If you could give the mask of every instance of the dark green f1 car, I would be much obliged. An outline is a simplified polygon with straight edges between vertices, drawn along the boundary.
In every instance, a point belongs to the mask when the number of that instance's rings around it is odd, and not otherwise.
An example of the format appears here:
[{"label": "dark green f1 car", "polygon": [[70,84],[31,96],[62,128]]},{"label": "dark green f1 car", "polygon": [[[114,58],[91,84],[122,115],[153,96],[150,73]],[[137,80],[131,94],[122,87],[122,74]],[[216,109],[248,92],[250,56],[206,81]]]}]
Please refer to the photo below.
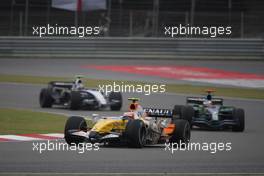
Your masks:
[{"label": "dark green f1 car", "polygon": [[243,109],[230,106],[223,106],[223,99],[219,98],[213,98],[211,94],[213,90],[207,90],[207,97],[187,97],[185,106],[179,105],[174,106],[174,113],[180,116],[184,113],[188,113],[188,117],[193,117],[188,120],[191,126],[195,126],[203,129],[216,130],[220,130],[231,129],[232,131],[243,132],[245,127],[245,114]]}]

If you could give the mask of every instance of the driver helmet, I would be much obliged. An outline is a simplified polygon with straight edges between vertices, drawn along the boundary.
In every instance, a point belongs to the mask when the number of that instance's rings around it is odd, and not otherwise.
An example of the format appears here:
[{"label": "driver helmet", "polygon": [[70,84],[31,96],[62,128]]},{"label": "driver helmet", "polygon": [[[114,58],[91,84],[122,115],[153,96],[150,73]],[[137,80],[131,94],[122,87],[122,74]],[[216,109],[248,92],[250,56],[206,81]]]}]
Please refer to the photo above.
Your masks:
[{"label": "driver helmet", "polygon": [[206,97],[207,100],[211,101],[212,99],[212,95],[209,93]]},{"label": "driver helmet", "polygon": [[78,77],[75,81],[75,88],[78,89],[83,89],[84,87],[84,86],[81,79],[79,78]]},{"label": "driver helmet", "polygon": [[211,100],[207,100],[203,102],[203,105],[206,107],[212,107],[212,101]]}]

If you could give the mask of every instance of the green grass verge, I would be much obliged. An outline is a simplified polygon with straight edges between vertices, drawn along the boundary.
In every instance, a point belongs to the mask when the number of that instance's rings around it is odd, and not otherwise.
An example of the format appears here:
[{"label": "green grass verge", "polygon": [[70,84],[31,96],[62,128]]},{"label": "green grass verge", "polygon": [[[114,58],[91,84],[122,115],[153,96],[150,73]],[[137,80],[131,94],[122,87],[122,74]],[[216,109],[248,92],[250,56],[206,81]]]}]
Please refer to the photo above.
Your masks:
[{"label": "green grass verge", "polygon": [[23,110],[11,109],[1,108],[0,111],[1,122],[0,125],[0,134],[23,134],[44,133],[62,133],[64,129],[64,127],[66,120],[65,116],[61,115],[54,114],[41,112],[35,112],[27,110]]},{"label": "green grass verge", "polygon": [[[205,89],[210,88],[218,90],[215,94],[218,96],[234,97],[245,98],[264,99],[264,89],[244,88],[231,88],[216,86],[202,86],[183,84],[166,84],[166,92],[178,93],[191,94],[203,94],[204,90]],[[20,83],[41,84],[46,84],[50,81],[56,81],[54,80],[63,81],[71,81],[72,79],[73,78],[53,77],[46,77],[34,76],[12,75],[2,75],[4,74],[0,75],[0,82],[9,82]],[[98,87],[98,85],[113,84],[114,81],[111,80],[105,80],[87,79],[87,78],[83,80],[85,80],[86,86],[91,87]],[[123,84],[140,84],[142,85],[147,83],[145,82],[134,81],[130,81],[114,80],[118,84],[124,83]]]},{"label": "green grass verge", "polygon": [[[14,109],[4,108],[0,108],[0,121],[1,119],[0,126],[0,133],[1,135],[6,134],[35,134],[56,133],[63,133],[65,124],[67,119],[67,117],[63,115],[42,112],[38,112],[27,110]],[[88,120],[86,119],[88,127],[92,127],[94,123],[90,120]]]}]

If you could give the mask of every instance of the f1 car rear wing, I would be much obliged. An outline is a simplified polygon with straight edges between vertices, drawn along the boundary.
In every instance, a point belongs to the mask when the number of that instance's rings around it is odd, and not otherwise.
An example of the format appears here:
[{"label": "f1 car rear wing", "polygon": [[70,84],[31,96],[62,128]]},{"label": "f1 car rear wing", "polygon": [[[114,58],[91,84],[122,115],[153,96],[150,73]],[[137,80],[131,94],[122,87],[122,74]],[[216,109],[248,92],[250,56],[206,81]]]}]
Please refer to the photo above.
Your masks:
[{"label": "f1 car rear wing", "polygon": [[164,109],[150,108],[143,108],[144,112],[146,112],[147,113],[149,117],[159,117],[168,118],[172,118],[173,116],[173,110],[168,109]]},{"label": "f1 car rear wing", "polygon": [[51,81],[53,82],[49,82],[49,85],[53,87],[65,88],[70,89],[71,89],[74,84],[74,82],[69,82],[55,81]]},{"label": "f1 car rear wing", "polygon": [[[195,104],[202,105],[205,100],[206,102],[206,98],[200,97],[187,97],[186,99],[186,103],[189,104]],[[221,98],[212,98],[211,100],[213,105],[223,105],[223,99]]]}]

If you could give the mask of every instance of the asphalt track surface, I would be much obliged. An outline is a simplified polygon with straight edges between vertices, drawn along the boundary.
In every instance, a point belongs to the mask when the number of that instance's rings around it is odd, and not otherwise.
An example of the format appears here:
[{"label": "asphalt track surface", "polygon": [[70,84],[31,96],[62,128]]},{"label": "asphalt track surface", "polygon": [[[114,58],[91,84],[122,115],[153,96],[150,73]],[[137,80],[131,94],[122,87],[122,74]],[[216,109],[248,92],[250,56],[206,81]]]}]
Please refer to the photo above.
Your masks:
[{"label": "asphalt track surface", "polygon": [[95,69],[81,68],[81,66],[94,65],[150,65],[184,66],[207,67],[217,69],[222,69],[228,71],[236,71],[245,73],[264,74],[264,62],[258,61],[217,61],[195,60],[142,60],[112,59],[77,59],[71,58],[73,59],[0,59],[0,74],[30,75],[41,76],[73,77],[77,74],[82,74],[89,78],[99,79],[118,80],[131,80],[152,82],[165,83],[188,83],[202,85],[206,83],[201,83],[178,80],[165,78],[161,78],[149,76],[137,75],[132,75],[127,73],[123,73],[104,71],[103,70],[99,71],[95,70]]},{"label": "asphalt track surface", "polygon": [[[264,154],[263,149],[264,145],[263,136],[264,131],[263,127],[264,101],[256,100],[232,99],[225,99],[225,104],[244,108],[246,113],[246,127],[245,132],[241,133],[214,131],[208,131],[192,130],[191,142],[208,143],[220,142],[227,143],[231,142],[232,147],[231,151],[218,151],[214,154],[209,151],[175,151],[173,154],[169,151],[165,151],[164,145],[149,146],[142,149],[135,149],[124,147],[101,147],[99,151],[90,151],[80,154],[76,151],[46,151],[41,154],[36,151],[32,151],[33,146],[32,142],[4,142],[0,143],[0,172],[57,172],[73,172],[84,173],[91,172],[96,173],[100,172],[107,173],[129,172],[140,173],[144,172],[153,173],[189,172],[210,173],[214,172],[229,173],[257,173],[264,172]],[[61,108],[45,109],[41,109],[38,104],[38,94],[40,89],[44,85],[32,85],[20,84],[0,83],[0,107],[18,108],[60,113],[71,115],[72,114],[89,116],[94,113],[98,113],[104,115],[118,115],[123,112],[116,112],[106,111],[102,112],[86,111],[71,111]],[[76,70],[69,70],[76,62],[71,60],[63,60],[64,64],[59,60],[42,60],[34,61],[16,60],[10,61],[4,60],[0,60],[0,73],[13,74],[38,75],[51,76],[63,76],[63,71],[66,76],[72,76]],[[164,108],[169,108],[176,104],[184,104],[185,100],[185,96],[176,94],[154,94],[150,96],[146,96],[141,94],[124,94],[124,99],[131,96],[136,96],[141,98],[144,106]],[[236,69],[251,73],[263,73],[263,69],[260,69],[263,63],[241,63]],[[201,61],[205,63],[196,62],[195,64],[200,64],[215,67],[233,67],[235,63],[214,64],[209,61]],[[109,74],[105,77],[101,72],[89,71],[85,70],[96,77],[101,75],[103,79],[108,79]],[[93,60],[88,60],[94,64],[109,64],[101,60],[97,61]],[[128,104],[126,100],[121,111],[125,111]],[[89,62],[82,60],[78,60],[78,64]],[[122,74],[117,74],[121,77],[125,77],[128,75]],[[249,69],[248,64],[252,64],[252,69]],[[132,64],[135,62],[129,61],[126,64]],[[163,61],[152,61],[156,64]],[[125,64],[122,60],[120,64]],[[148,61],[139,61],[143,63]]]}]

